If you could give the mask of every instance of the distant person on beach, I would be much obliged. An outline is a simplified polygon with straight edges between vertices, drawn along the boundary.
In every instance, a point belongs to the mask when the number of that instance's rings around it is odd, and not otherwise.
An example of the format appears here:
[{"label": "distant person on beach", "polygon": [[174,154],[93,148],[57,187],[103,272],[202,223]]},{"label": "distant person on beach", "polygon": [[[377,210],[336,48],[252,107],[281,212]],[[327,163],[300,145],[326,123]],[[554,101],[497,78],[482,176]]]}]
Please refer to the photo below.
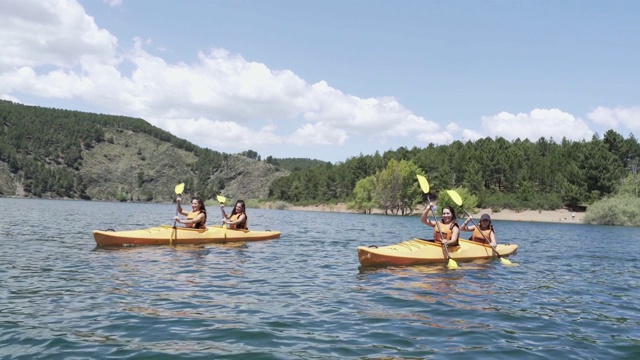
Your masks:
[{"label": "distant person on beach", "polygon": [[485,244],[488,243],[494,248],[497,244],[495,234],[495,232],[491,223],[491,217],[487,214],[482,214],[479,223],[475,225],[468,226],[467,224],[472,221],[472,217],[470,215],[462,225],[461,230],[464,231],[473,231],[470,240],[476,242]]},{"label": "distant person on beach", "polygon": [[190,213],[182,209],[181,204],[181,199],[179,196],[177,199],[177,209],[179,214],[186,215],[186,220],[182,220],[179,216],[175,216],[175,221],[183,224],[187,227],[198,229],[202,229],[206,228],[206,209],[204,203],[201,198],[197,197],[192,198],[191,202],[192,210]]},{"label": "distant person on beach", "polygon": [[442,210],[442,221],[433,221],[428,217],[428,213],[431,211],[433,215],[432,217],[435,218],[435,214],[433,209],[434,205],[430,203],[429,205],[423,213],[421,217],[421,222],[433,228],[434,228],[434,238],[436,243],[446,244],[448,246],[458,246],[458,242],[460,231],[460,229],[456,221],[457,220],[454,209],[450,207],[444,207]]},{"label": "distant person on beach", "polygon": [[575,220],[575,212],[573,212],[571,213],[572,219],[573,220]]},{"label": "distant person on beach", "polygon": [[223,203],[220,205],[223,217],[223,222],[229,225],[229,228],[234,229],[248,229],[248,218],[246,213],[245,202],[242,200],[237,200],[237,201],[232,211],[229,215],[225,212]]}]

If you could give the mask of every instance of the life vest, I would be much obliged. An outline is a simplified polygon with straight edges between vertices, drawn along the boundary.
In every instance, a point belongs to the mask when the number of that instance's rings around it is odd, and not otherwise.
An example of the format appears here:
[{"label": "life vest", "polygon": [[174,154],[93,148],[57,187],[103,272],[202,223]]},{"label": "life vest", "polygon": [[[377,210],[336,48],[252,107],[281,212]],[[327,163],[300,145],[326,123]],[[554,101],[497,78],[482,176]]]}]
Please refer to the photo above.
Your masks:
[{"label": "life vest", "polygon": [[[485,230],[481,230],[476,226],[473,231],[473,233],[470,240],[474,241],[475,242],[486,244],[490,243],[490,235],[492,231],[493,233],[493,228],[491,225],[489,229]],[[484,238],[483,236],[484,233]]]},{"label": "life vest", "polygon": [[[201,229],[205,228],[206,218],[206,212],[203,212],[204,216],[204,219],[198,223],[188,224],[188,228],[189,227],[197,229]],[[191,211],[187,216],[187,220],[192,220],[198,217],[201,212],[202,211]]]},{"label": "life vest", "polygon": [[[441,240],[440,231],[447,241],[451,240],[453,232],[453,228],[459,226],[455,221],[448,225],[438,221],[436,226],[434,228],[434,238],[436,243],[442,243],[442,238]],[[457,246],[458,244],[457,242],[454,244],[450,244],[450,246]]]},{"label": "life vest", "polygon": [[[233,230],[234,229],[247,229],[248,231],[248,217],[246,213],[245,214],[244,212],[245,218],[243,222],[236,224],[232,225]],[[236,221],[240,218],[239,217],[244,213],[238,213],[236,214],[231,215],[230,220],[231,222]]]}]

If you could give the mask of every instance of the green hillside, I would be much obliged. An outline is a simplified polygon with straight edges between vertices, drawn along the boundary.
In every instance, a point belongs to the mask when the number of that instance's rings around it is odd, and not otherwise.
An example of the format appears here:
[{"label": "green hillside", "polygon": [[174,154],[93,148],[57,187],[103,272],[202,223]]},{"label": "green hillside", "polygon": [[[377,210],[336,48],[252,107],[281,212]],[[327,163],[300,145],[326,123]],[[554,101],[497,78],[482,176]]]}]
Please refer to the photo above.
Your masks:
[{"label": "green hillside", "polygon": [[231,198],[248,198],[259,199],[267,197],[271,182],[290,173],[271,164],[242,156],[222,153],[199,147],[156,127],[141,119],[21,105],[7,101],[0,101],[0,195],[14,196],[154,202],[170,201],[176,196],[173,192],[176,183],[185,182],[187,194],[201,196],[206,199],[222,194]]}]

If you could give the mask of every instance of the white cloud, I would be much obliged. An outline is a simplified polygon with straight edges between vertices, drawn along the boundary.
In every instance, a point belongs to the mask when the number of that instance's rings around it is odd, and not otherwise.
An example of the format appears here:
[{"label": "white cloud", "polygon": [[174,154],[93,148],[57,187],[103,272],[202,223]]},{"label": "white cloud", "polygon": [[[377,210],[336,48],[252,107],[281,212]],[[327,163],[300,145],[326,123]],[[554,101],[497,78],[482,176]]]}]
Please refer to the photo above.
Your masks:
[{"label": "white cloud", "polygon": [[298,145],[330,145],[334,144],[341,145],[345,143],[348,138],[347,132],[344,130],[336,128],[320,122],[321,123],[309,124],[305,124],[294,132],[288,142]]},{"label": "white cloud", "polygon": [[27,0],[4,0],[0,6],[0,65],[0,72],[4,72],[12,68],[44,66],[53,66],[67,69],[75,67],[82,61],[98,61],[105,59],[116,61],[115,53],[118,40],[107,31],[98,28],[92,17],[88,16],[77,2],[72,0],[47,1]]},{"label": "white cloud", "polygon": [[16,97],[6,94],[0,94],[0,99],[15,102],[19,102],[19,98],[18,100]]},{"label": "white cloud", "polygon": [[[0,48],[8,49],[0,54],[0,92],[8,97],[17,92],[46,98],[79,99],[107,110],[109,113],[141,117],[158,126],[202,146],[217,148],[221,145],[245,146],[257,142],[338,145],[344,144],[352,135],[382,142],[388,137],[412,137],[419,140],[439,143],[451,141],[452,135],[441,130],[438,124],[417,116],[400,104],[394,97],[362,98],[344,93],[331,87],[324,80],[311,85],[289,70],[273,70],[261,63],[248,61],[240,55],[217,49],[199,53],[196,63],[170,63],[144,50],[154,42],[150,39],[136,38],[132,49],[118,49],[118,40],[105,29],[100,29],[76,1],[43,2],[35,0],[10,0],[10,11],[3,11],[0,20]],[[287,122],[292,135],[276,135],[276,129],[264,125]],[[226,132],[225,141],[201,135],[204,128],[214,132],[222,129]],[[111,6],[121,5],[121,1],[104,1]]]},{"label": "white cloud", "polygon": [[535,109],[528,113],[523,113],[513,114],[506,112],[502,112],[496,115],[490,116],[483,116],[481,120],[483,131],[492,137],[503,137],[508,140],[515,140],[516,138],[525,139],[536,140],[542,137],[549,138],[559,141],[564,137],[570,140],[576,140],[589,139],[594,134],[584,122],[570,114],[557,109]]},{"label": "white cloud", "polygon": [[434,132],[422,133],[418,135],[418,139],[426,143],[442,144],[446,144],[450,143],[454,140],[454,136],[448,132],[444,131],[445,132]]},{"label": "white cloud", "polygon": [[256,131],[235,122],[211,120],[204,118],[193,119],[189,118],[185,119],[172,119],[156,119],[156,122],[168,131],[174,134],[178,133],[183,134],[184,138],[196,144],[206,144],[202,146],[213,146],[224,151],[232,153],[238,150],[254,149],[265,145],[282,143],[286,140],[274,133],[274,126],[266,126]]},{"label": "white cloud", "polygon": [[587,114],[587,117],[595,123],[601,125],[611,128],[616,128],[621,124],[632,130],[640,130],[640,107],[623,108],[623,107],[610,108],[600,106]]},{"label": "white cloud", "polygon": [[484,137],[481,134],[474,130],[467,129],[463,129],[462,132],[461,137],[461,141],[465,142],[468,141],[475,141]]}]

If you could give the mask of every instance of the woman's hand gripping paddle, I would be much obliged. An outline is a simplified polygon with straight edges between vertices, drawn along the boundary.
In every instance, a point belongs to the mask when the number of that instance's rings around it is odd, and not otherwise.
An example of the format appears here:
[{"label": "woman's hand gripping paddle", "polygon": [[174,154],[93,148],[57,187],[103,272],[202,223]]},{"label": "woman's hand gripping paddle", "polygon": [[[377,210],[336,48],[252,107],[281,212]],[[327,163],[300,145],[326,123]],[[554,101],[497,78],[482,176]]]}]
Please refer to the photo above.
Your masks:
[{"label": "woman's hand gripping paddle", "polygon": [[[429,184],[424,176],[420,175],[417,175],[418,180],[421,188],[424,193],[427,194],[427,199],[430,204],[431,202],[428,193],[430,189]],[[449,269],[456,269],[459,267],[456,261],[451,258],[446,244],[443,242],[443,248],[447,257],[448,261],[447,265]],[[432,209],[432,212],[437,229],[440,234],[440,238],[442,239],[444,238],[435,214]]]},{"label": "woman's hand gripping paddle", "polygon": [[[224,237],[226,238],[226,226],[224,221],[226,217],[225,214],[224,209],[225,208],[221,207],[222,219],[222,225],[221,225]],[[217,200],[222,206],[226,202],[226,198],[224,196],[218,195],[217,196]]]},{"label": "woman's hand gripping paddle", "polygon": [[[464,207],[462,207],[462,200],[459,194],[454,190],[447,190],[449,197],[459,206],[463,209],[468,218],[470,218],[474,226],[479,230],[479,227],[472,218]],[[500,255],[495,247],[490,242],[482,231],[480,231],[486,243],[489,244],[492,249],[497,256],[503,264],[507,265],[511,265],[513,263],[509,260],[504,258]]]}]

